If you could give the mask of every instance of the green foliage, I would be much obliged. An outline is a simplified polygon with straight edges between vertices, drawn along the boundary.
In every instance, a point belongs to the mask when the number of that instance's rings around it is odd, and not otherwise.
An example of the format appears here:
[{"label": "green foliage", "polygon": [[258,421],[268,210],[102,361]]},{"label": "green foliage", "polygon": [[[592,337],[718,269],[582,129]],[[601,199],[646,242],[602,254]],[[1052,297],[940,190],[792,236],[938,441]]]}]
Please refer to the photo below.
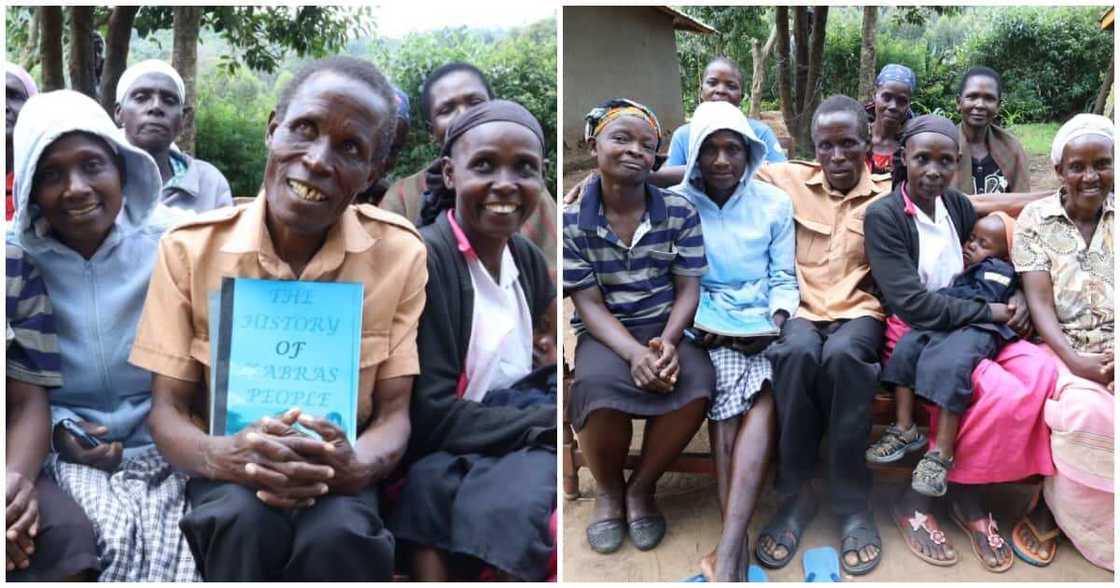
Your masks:
[{"label": "green foliage", "polygon": [[261,183],[267,156],[264,138],[268,116],[276,102],[277,93],[251,73],[243,69],[232,73],[223,69],[210,69],[201,75],[197,85],[196,148],[198,157],[216,166],[227,177],[234,196],[256,196]]},{"label": "green foliage", "polygon": [[1060,127],[1059,123],[1052,122],[1050,123],[1037,123],[1008,125],[1008,130],[1020,141],[1029,156],[1049,156],[1054,137]]},{"label": "green foliage", "polygon": [[1090,110],[1103,79],[1103,75],[1113,58],[1113,32],[1100,30],[1099,19],[1102,9],[1098,7],[1074,8],[1018,8],[1005,9],[995,14],[986,30],[970,43],[966,65],[984,64],[1000,72],[1005,82],[1004,98],[1005,122],[1009,114],[1028,122],[1043,120],[1063,120],[1076,113]]},{"label": "green foliage", "polygon": [[428,133],[424,115],[420,110],[420,92],[424,80],[431,71],[443,64],[456,61],[468,62],[479,68],[487,77],[496,96],[522,104],[537,118],[545,131],[546,155],[549,161],[546,184],[551,191],[555,187],[557,163],[555,147],[557,133],[556,84],[557,51],[555,19],[550,19],[504,34],[461,28],[409,35],[399,43],[377,42],[368,47],[369,57],[380,66],[389,78],[410,97],[412,121],[408,144],[400,156],[395,175],[408,175],[428,165],[438,154],[439,147],[432,142]]}]

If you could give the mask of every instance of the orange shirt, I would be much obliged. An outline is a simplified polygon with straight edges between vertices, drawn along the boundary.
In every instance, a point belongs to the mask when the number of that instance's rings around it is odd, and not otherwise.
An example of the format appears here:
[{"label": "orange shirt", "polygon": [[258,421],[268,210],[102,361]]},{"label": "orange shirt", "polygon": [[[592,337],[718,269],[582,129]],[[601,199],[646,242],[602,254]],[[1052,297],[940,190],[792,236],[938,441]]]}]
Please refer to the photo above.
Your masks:
[{"label": "orange shirt", "polygon": [[845,195],[830,187],[819,164],[815,162],[792,161],[764,166],[756,173],[756,179],[772,184],[785,191],[793,200],[796,244],[796,266],[801,302],[796,316],[813,321],[831,321],[869,316],[882,320],[885,316],[882,304],[875,295],[869,265],[864,248],[863,220],[868,206],[891,192],[890,174],[873,174],[864,169],[859,183]]},{"label": "orange shirt", "polygon": [[[277,256],[265,223],[266,199],[257,197],[253,203],[210,211],[168,232],[160,241],[159,252],[129,360],[134,365],[178,380],[209,382],[210,342],[208,319],[208,293],[219,288],[223,276],[285,280],[297,279],[288,265]],[[402,218],[369,205],[349,206],[328,233],[324,243],[298,277],[301,281],[358,282],[364,284],[359,383],[358,430],[364,428],[372,413],[372,398],[378,380],[419,374],[416,338],[419,319],[425,303],[425,286],[427,281],[426,250],[416,230]],[[195,410],[206,406],[205,398],[200,398]]]}]

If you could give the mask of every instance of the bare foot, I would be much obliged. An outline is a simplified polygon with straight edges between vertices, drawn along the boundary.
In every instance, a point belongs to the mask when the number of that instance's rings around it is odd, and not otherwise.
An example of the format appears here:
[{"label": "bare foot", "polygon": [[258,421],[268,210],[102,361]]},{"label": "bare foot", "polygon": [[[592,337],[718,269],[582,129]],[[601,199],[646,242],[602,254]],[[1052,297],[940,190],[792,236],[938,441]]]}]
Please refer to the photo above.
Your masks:
[{"label": "bare foot", "polygon": [[[1049,560],[1053,551],[1057,546],[1056,540],[1052,538],[1042,542],[1032,531],[1030,526],[1023,524],[1018,524],[1014,530],[1021,547],[1025,549],[1031,557],[1038,561],[1045,561]],[[1039,500],[1038,504],[1035,509],[1025,516],[1041,534],[1046,535],[1058,528],[1052,514],[1043,501]]]},{"label": "bare foot", "polygon": [[715,572],[714,577],[716,582],[742,582],[746,580],[746,570],[749,559],[746,548],[747,542],[745,536],[741,545],[726,546],[721,543],[717,548],[717,553],[715,559]]},{"label": "bare foot", "polygon": [[716,555],[716,551],[714,550],[700,559],[699,563],[702,574],[707,582],[713,582],[715,577]]}]

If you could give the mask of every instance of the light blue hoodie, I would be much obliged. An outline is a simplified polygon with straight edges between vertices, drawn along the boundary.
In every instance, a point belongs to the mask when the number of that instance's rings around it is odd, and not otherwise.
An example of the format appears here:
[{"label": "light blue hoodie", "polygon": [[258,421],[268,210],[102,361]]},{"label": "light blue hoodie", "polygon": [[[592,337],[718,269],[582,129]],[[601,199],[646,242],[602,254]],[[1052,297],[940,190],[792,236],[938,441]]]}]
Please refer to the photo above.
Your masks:
[{"label": "light blue hoodie", "polygon": [[[671,190],[688,199],[699,210],[709,270],[702,278],[697,321],[709,325],[723,327],[723,332],[754,331],[770,326],[771,317],[781,309],[793,316],[800,303],[795,270],[795,251],[792,201],[785,192],[768,184],[751,180],[765,158],[766,146],[755,135],[743,114],[733,105],[723,102],[705,102],[698,106],[692,119],[685,179]],[[722,208],[704,194],[705,187],[698,161],[701,146],[707,137],[720,130],[731,130],[741,135],[749,151],[747,166],[733,194]]]},{"label": "light blue hoodie", "polygon": [[[123,442],[126,458],[153,444],[146,422],[151,404],[151,373],[127,363],[156,255],[159,238],[173,219],[157,204],[162,184],[157,165],[147,153],[130,145],[99,104],[78,92],[63,90],[33,96],[25,105],[14,130],[15,196],[18,208],[8,240],[19,245],[41,270],[54,311],[62,360],[63,386],[50,392],[52,425],[66,418],[89,420],[109,428],[104,440]],[[55,140],[77,130],[100,136],[124,158],[123,207],[104,242],[89,260],[56,239],[31,196],[32,180],[40,157]]]}]

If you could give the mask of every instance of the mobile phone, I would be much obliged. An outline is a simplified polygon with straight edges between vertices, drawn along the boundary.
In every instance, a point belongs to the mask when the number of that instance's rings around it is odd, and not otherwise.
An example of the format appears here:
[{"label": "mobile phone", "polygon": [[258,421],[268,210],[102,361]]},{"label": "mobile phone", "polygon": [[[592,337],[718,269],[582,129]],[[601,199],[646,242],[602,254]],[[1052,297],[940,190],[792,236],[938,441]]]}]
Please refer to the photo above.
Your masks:
[{"label": "mobile phone", "polygon": [[79,444],[86,449],[92,449],[102,444],[101,440],[85,431],[77,422],[72,419],[67,418],[60,421],[61,426],[76,439]]}]

